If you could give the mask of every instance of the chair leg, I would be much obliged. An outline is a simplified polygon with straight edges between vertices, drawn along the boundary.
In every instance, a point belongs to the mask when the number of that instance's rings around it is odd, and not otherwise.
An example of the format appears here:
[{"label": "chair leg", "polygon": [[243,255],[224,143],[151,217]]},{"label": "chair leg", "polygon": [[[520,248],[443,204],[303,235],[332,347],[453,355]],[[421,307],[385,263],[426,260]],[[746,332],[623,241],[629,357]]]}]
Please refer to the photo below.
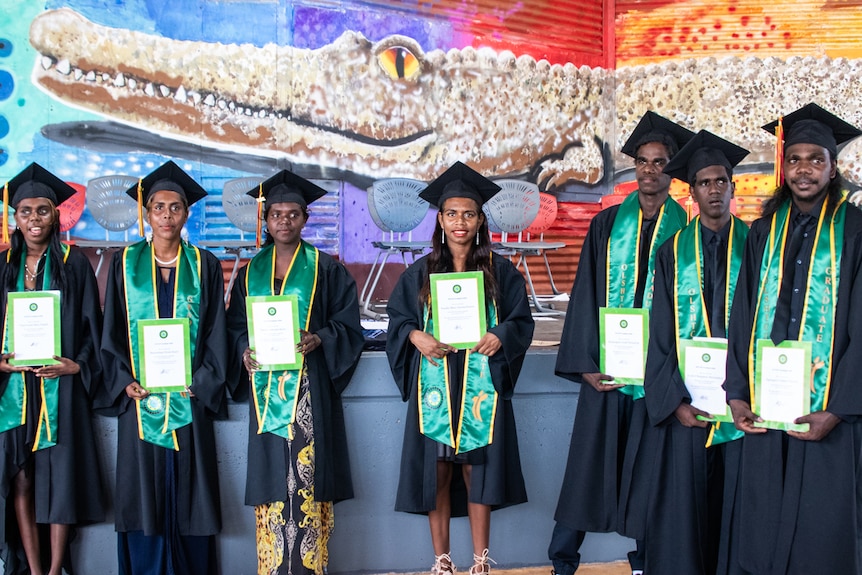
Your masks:
[{"label": "chair leg", "polygon": [[362,309],[366,315],[375,319],[381,319],[381,314],[378,314],[370,309],[371,299],[375,291],[382,273],[385,268],[385,264],[389,257],[393,252],[389,250],[384,253],[383,259],[378,268],[366,299]]},{"label": "chair leg", "polygon": [[561,315],[562,312],[556,311],[549,307],[543,306],[538,299],[530,272],[528,266],[526,257],[522,257],[525,273],[533,302],[536,312],[546,315]]},{"label": "chair leg", "polygon": [[378,251],[376,258],[370,269],[365,281],[359,297],[360,305],[365,308],[365,304],[370,298],[369,288],[373,277],[380,259],[383,253],[382,251]]},{"label": "chair leg", "polygon": [[544,261],[545,266],[548,276],[550,282],[550,286],[554,295],[562,295],[555,285],[552,275],[547,256],[547,252],[543,250],[542,254]]}]

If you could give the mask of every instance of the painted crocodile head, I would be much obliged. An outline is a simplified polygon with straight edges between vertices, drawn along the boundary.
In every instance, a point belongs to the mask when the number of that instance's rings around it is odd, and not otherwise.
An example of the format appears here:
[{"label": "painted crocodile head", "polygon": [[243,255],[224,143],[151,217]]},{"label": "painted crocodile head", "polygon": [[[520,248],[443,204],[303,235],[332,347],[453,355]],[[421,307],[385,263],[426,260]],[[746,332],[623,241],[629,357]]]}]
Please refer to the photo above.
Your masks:
[{"label": "painted crocodile head", "polygon": [[602,179],[604,166],[600,142],[607,139],[595,127],[607,125],[607,73],[601,69],[559,65],[489,49],[435,50],[427,53],[411,38],[393,35],[375,43],[355,32],[346,32],[333,43],[314,50],[275,45],[257,46],[183,41],[95,24],[69,8],[42,13],[31,23],[30,40],[41,56],[34,69],[34,82],[56,98],[120,122],[181,140],[304,163],[316,163],[377,178],[397,176],[430,180],[456,160],[467,160],[488,176],[529,173],[547,189],[572,181],[593,184]]}]

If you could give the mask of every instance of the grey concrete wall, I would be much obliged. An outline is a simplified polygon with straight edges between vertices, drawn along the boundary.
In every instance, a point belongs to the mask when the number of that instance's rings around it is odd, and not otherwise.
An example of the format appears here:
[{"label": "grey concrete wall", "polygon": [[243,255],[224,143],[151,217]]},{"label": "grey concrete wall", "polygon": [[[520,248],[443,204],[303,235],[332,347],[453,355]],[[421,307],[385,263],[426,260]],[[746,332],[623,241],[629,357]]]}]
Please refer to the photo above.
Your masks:
[{"label": "grey concrete wall", "polygon": [[[406,406],[401,401],[382,352],[365,353],[346,395],[345,409],[356,498],[335,506],[335,529],[330,546],[330,574],[379,573],[394,571],[427,571],[434,560],[426,517],[393,512]],[[492,513],[491,554],[500,567],[548,565],[547,546],[553,526],[553,515],[564,469],[579,386],[553,376],[555,352],[529,353],[513,400],[529,503]],[[224,575],[255,574],[256,566],[253,508],[243,506],[248,410],[245,404],[230,404],[228,421],[216,423],[224,529],[218,540],[221,570]],[[79,574],[116,574],[116,537],[110,522],[81,529],[72,549]],[[623,559],[634,543],[614,534],[590,534],[581,551],[585,562]],[[111,495],[114,491],[115,447],[115,420],[97,417],[106,481]],[[452,521],[452,552],[454,561],[465,570],[470,564],[472,552],[467,518]]]}]

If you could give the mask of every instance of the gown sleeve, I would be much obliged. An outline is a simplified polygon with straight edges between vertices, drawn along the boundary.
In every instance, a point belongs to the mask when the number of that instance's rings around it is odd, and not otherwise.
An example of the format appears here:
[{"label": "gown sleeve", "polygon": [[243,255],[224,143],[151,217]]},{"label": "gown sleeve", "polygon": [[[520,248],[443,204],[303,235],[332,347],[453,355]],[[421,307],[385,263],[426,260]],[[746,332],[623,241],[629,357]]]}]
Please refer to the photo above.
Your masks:
[{"label": "gown sleeve", "polygon": [[228,390],[232,398],[236,401],[243,401],[248,398],[249,386],[249,376],[242,361],[243,352],[249,347],[249,340],[247,324],[246,297],[246,275],[248,271],[248,263],[240,269],[232,288],[229,307],[226,314],[226,318],[229,347],[229,354],[227,384]]},{"label": "gown sleeve", "polygon": [[228,351],[224,302],[224,276],[219,260],[208,251],[200,250],[202,259],[201,284],[201,309],[193,368],[191,390],[194,394],[194,398],[206,408],[211,415],[220,415],[224,407],[224,389],[227,371]]},{"label": "gown sleeve", "polygon": [[123,250],[114,253],[110,266],[106,286],[101,355],[104,374],[104,384],[103,391],[95,402],[95,407],[105,410],[108,414],[117,415],[126,411],[133,401],[125,395],[125,387],[135,380],[131,366],[127,320],[125,307],[124,276],[122,260]]},{"label": "gown sleeve", "polygon": [[534,330],[534,322],[527,297],[525,280],[508,259],[498,256],[494,257],[496,277],[500,293],[498,309],[498,325],[488,330],[500,339],[503,347],[489,360],[492,370],[499,369],[503,377],[494,378],[495,387],[504,399],[510,399],[513,393],[527,351],[531,343]]},{"label": "gown sleeve", "polygon": [[415,329],[423,329],[419,298],[420,284],[425,268],[425,259],[422,258],[407,269],[401,276],[391,294],[387,306],[387,312],[389,319],[387,334],[386,351],[393,376],[398,387],[403,401],[408,401],[411,390],[415,384],[414,365],[417,359],[418,352],[409,339],[409,334]]},{"label": "gown sleeve", "polygon": [[67,267],[73,277],[71,279],[78,290],[75,295],[79,300],[81,317],[77,319],[79,328],[75,334],[75,356],[71,357],[80,367],[79,377],[89,397],[94,398],[102,385],[103,375],[99,354],[103,324],[103,317],[98,286],[93,269],[86,257],[73,247],[68,259]]}]

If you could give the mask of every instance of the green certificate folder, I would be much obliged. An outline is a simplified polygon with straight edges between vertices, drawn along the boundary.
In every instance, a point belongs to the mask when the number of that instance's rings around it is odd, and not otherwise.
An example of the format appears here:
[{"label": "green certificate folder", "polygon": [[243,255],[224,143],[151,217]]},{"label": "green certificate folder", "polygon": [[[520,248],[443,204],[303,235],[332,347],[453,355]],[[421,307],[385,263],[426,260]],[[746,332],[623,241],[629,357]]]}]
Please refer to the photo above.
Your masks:
[{"label": "green certificate folder", "polygon": [[281,295],[277,296],[251,296],[246,299],[246,305],[249,340],[249,347],[254,351],[256,360],[261,366],[261,371],[275,371],[296,370],[301,368],[303,359],[302,355],[296,351],[296,346],[300,342],[298,300],[297,295]]},{"label": "green certificate folder", "polygon": [[139,363],[141,372],[139,378],[141,385],[151,393],[176,392],[185,391],[192,383],[189,322],[187,318],[144,319],[138,321]]},{"label": "green certificate folder", "polygon": [[810,382],[812,346],[810,342],[796,341],[785,341],[778,345],[767,339],[756,341],[755,400],[755,412],[765,421],[755,422],[755,426],[773,429],[805,432],[809,430],[809,424],[793,424],[794,419],[810,413]]},{"label": "green certificate folder", "polygon": [[733,422],[729,406],[726,402],[726,395],[722,386],[726,375],[727,341],[717,338],[683,339],[679,341],[679,368],[690,397],[692,406],[707,412],[712,416],[708,421]]},{"label": "green certificate folder", "polygon": [[9,334],[9,349],[16,355],[8,361],[12,366],[35,366],[52,365],[60,363],[52,356],[61,356],[60,292],[55,290],[41,291],[9,292],[7,307],[7,327]]},{"label": "green certificate folder", "polygon": [[430,274],[433,327],[433,335],[437,340],[459,349],[472,349],[487,331],[485,308],[484,278],[481,271],[437,274]]},{"label": "green certificate folder", "polygon": [[601,307],[599,311],[600,353],[600,368],[603,373],[613,376],[615,384],[636,385],[643,385],[649,327],[649,311],[641,308],[611,308]]}]

